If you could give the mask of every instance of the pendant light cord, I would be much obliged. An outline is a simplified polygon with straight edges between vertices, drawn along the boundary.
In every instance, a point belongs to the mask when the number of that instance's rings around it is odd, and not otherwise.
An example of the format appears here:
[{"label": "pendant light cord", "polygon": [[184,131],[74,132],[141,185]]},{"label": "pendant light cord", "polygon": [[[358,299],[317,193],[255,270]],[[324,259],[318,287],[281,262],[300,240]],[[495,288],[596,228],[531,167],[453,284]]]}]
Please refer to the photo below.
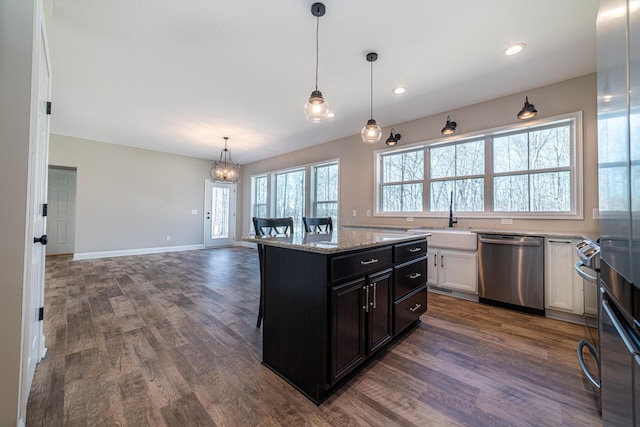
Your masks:
[{"label": "pendant light cord", "polygon": [[319,22],[320,18],[318,15],[317,19],[316,36],[316,57],[315,84],[316,82],[315,89],[317,92],[318,88],[318,77],[319,57]]},{"label": "pendant light cord", "polygon": [[371,70],[370,89],[370,105],[371,115],[371,119],[373,119],[373,61],[370,62],[371,66]]}]

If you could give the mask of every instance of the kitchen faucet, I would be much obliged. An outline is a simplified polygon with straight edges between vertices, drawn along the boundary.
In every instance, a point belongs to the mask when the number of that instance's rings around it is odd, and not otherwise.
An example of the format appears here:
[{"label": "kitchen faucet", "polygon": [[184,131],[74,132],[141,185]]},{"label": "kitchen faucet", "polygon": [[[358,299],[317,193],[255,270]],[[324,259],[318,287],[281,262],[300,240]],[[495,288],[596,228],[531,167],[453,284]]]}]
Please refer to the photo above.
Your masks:
[{"label": "kitchen faucet", "polygon": [[449,216],[449,220],[448,227],[451,228],[452,228],[454,224],[457,224],[457,219],[455,220],[454,221],[453,214],[452,206],[453,202],[453,191],[451,191],[450,205]]}]

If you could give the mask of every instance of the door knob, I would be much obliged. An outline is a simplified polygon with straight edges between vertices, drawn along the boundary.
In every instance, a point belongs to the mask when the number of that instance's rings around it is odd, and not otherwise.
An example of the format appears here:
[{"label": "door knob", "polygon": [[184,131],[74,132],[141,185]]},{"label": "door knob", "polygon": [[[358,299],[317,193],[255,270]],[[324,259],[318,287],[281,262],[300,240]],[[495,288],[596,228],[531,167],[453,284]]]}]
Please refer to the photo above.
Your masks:
[{"label": "door knob", "polygon": [[42,245],[46,245],[48,241],[48,238],[46,234],[44,235],[43,235],[39,238],[35,238],[34,236],[34,243],[41,243]]}]

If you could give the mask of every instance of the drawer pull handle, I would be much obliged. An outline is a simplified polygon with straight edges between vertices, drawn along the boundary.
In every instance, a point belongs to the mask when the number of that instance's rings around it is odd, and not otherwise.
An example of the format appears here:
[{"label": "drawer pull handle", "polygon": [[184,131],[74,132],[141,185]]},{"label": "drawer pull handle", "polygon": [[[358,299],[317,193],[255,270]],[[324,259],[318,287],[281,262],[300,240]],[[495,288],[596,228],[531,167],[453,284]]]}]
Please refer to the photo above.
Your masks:
[{"label": "drawer pull handle", "polygon": [[373,258],[371,260],[367,261],[361,261],[361,265],[367,265],[376,263],[380,260]]},{"label": "drawer pull handle", "polygon": [[415,279],[420,277],[423,275],[420,273],[414,273],[407,276],[408,277],[411,279]]},{"label": "drawer pull handle", "polygon": [[419,247],[415,247],[417,248],[413,248],[409,249],[409,252],[413,253],[418,252],[420,252],[422,249]]},{"label": "drawer pull handle", "polygon": [[417,303],[415,303],[417,304],[413,307],[409,309],[410,311],[414,312],[421,307],[421,304]]}]

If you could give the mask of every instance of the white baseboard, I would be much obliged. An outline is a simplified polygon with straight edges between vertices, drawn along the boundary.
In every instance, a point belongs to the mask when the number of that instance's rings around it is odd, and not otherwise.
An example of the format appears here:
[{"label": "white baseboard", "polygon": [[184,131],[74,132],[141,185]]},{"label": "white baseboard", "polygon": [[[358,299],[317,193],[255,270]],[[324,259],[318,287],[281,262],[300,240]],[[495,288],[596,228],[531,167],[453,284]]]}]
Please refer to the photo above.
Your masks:
[{"label": "white baseboard", "polygon": [[99,258],[116,257],[149,254],[184,251],[204,249],[204,244],[198,244],[196,245],[170,246],[168,247],[144,248],[136,249],[95,252],[75,253],[73,257],[73,261],[80,260],[95,259]]},{"label": "white baseboard", "polygon": [[256,245],[257,244],[248,242],[241,241],[235,243],[235,246],[240,246],[249,248],[256,249]]}]

